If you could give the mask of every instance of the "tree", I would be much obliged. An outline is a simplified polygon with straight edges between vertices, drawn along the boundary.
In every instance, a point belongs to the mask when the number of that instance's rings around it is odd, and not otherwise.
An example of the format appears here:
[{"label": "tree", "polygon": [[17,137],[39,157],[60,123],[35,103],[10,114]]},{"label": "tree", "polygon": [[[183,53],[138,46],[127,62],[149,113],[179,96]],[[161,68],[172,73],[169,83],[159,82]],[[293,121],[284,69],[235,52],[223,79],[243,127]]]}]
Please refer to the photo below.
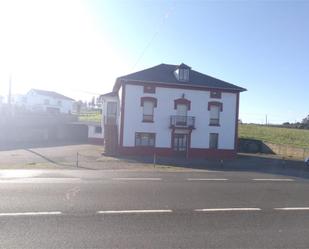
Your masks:
[{"label": "tree", "polygon": [[308,117],[305,117],[302,121],[303,124],[309,124],[309,115],[306,116]]},{"label": "tree", "polygon": [[91,102],[92,109],[93,107],[94,109],[96,102],[95,96],[93,96]]}]

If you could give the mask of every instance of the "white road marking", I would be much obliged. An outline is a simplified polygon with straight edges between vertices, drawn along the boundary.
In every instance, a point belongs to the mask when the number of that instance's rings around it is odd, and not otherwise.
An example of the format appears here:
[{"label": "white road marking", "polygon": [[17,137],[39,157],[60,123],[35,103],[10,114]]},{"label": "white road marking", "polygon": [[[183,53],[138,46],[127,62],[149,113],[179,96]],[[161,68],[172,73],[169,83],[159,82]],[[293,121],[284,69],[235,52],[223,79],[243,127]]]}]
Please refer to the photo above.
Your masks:
[{"label": "white road marking", "polygon": [[261,208],[211,208],[207,209],[196,209],[193,211],[200,212],[221,212],[238,211],[261,211]]},{"label": "white road marking", "polygon": [[115,210],[99,211],[96,213],[101,214],[126,214],[143,213],[169,213],[173,212],[173,211],[169,209],[165,209],[163,210]]},{"label": "white road marking", "polygon": [[79,181],[83,181],[82,180],[81,178],[43,178],[37,177],[39,178],[24,178],[6,179],[0,179],[0,184],[3,183],[7,184],[8,183],[70,183]]},{"label": "white road marking", "polygon": [[274,210],[281,210],[286,211],[295,210],[293,211],[302,210],[309,210],[309,207],[286,207],[282,208],[274,208]]},{"label": "white road marking", "polygon": [[226,181],[229,179],[223,178],[187,178],[188,181]]},{"label": "white road marking", "polygon": [[256,178],[251,180],[256,181],[295,181],[294,179],[284,178],[281,179],[277,178]]},{"label": "white road marking", "polygon": [[45,215],[59,215],[63,213],[59,211],[51,211],[49,212],[24,212],[8,213],[0,213],[0,216],[28,216]]},{"label": "white road marking", "polygon": [[117,180],[130,181],[135,181],[133,180],[142,181],[159,181],[163,179],[161,178],[112,178],[113,180]]}]

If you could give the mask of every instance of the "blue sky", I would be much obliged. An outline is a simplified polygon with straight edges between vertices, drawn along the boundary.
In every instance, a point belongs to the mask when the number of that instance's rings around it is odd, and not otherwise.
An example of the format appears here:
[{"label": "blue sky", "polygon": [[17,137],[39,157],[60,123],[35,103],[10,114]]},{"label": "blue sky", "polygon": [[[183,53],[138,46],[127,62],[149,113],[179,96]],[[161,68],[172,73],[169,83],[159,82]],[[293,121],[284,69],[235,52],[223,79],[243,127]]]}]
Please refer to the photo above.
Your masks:
[{"label": "blue sky", "polygon": [[[47,38],[39,44],[45,44],[38,53],[35,45],[31,54],[23,54],[24,61],[30,56],[38,59],[25,74],[23,64],[16,66],[14,61],[19,61],[20,52],[15,56],[6,71],[12,73],[16,83],[16,92],[23,91],[32,86],[39,88],[56,90],[72,95],[76,98],[88,98],[93,93],[107,92],[111,89],[116,77],[161,63],[177,64],[184,62],[196,70],[249,89],[241,94],[240,117],[245,122],[264,123],[266,113],[271,123],[281,123],[285,121],[299,121],[309,113],[309,48],[309,1],[105,1],[93,0],[89,1],[55,1],[54,8],[43,6],[36,2],[32,2],[36,9],[36,15],[40,14],[41,23],[49,25],[35,28],[31,34],[36,35],[39,28],[45,32]],[[48,48],[54,49],[52,53],[45,56],[40,55]],[[55,16],[59,17],[57,26],[50,22]],[[0,75],[0,80],[5,82],[7,75]],[[32,69],[39,66],[44,74]],[[47,59],[48,67],[40,66]],[[50,33],[56,42],[50,43]],[[28,42],[32,45],[32,38],[28,38]],[[19,23],[15,27],[18,34]],[[63,11],[59,14],[59,5]],[[41,15],[45,12],[50,15]],[[13,46],[12,51],[17,50]],[[16,10],[11,6],[11,10]]]}]

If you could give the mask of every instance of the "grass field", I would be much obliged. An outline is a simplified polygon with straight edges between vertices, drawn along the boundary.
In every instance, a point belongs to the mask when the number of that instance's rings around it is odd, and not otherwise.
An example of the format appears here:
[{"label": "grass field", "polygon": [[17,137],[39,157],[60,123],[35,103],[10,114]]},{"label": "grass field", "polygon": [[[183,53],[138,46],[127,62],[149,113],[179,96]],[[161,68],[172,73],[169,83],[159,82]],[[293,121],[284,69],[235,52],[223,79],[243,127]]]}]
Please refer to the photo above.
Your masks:
[{"label": "grass field", "polygon": [[289,145],[297,147],[305,148],[309,148],[309,130],[293,129],[287,128],[271,127],[259,125],[247,124],[240,124],[239,127],[239,138],[250,138],[272,143]]},{"label": "grass field", "polygon": [[92,112],[94,113],[84,113],[79,115],[79,121],[88,121],[97,122],[101,122],[102,114],[101,114],[97,112]]}]

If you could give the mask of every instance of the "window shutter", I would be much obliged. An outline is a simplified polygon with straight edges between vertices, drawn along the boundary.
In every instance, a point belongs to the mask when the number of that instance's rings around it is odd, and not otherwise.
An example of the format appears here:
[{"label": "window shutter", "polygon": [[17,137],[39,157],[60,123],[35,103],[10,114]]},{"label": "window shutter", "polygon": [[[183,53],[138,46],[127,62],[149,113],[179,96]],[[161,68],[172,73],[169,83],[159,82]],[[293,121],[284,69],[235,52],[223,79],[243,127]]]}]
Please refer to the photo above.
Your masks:
[{"label": "window shutter", "polygon": [[153,115],[154,103],[151,101],[146,101],[144,102],[143,113],[145,115]]},{"label": "window shutter", "polygon": [[187,105],[183,104],[178,104],[177,107],[177,115],[180,116],[187,116]]},{"label": "window shutter", "polygon": [[219,116],[220,110],[219,106],[212,105],[210,108],[210,119],[219,119]]}]

